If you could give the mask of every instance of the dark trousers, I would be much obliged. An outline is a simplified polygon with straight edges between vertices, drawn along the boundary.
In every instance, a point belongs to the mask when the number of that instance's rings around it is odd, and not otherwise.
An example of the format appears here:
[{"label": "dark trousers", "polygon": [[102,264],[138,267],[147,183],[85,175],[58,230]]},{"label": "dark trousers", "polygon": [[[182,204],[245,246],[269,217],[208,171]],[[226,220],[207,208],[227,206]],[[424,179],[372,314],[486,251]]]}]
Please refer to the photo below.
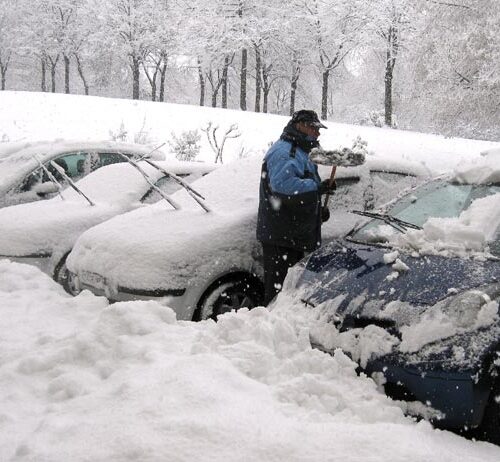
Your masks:
[{"label": "dark trousers", "polygon": [[269,304],[276,294],[281,291],[283,282],[286,276],[288,269],[293,266],[304,257],[305,252],[291,248],[283,247],[275,245],[263,243],[264,275],[264,284],[265,288],[264,305]]}]

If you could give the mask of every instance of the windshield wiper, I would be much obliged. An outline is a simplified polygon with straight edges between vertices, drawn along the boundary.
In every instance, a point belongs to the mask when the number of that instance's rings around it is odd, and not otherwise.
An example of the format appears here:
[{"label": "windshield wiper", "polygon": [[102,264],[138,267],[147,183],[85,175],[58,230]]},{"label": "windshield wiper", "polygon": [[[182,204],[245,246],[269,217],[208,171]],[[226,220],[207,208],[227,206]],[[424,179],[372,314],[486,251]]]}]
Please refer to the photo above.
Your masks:
[{"label": "windshield wiper", "polygon": [[59,165],[54,161],[50,159],[49,163],[64,179],[68,184],[71,188],[72,188],[79,194],[87,200],[91,206],[95,205],[93,201],[83,193],[83,192],[72,180],[67,174],[64,169],[64,168]]},{"label": "windshield wiper", "polygon": [[210,212],[209,207],[202,201],[206,199],[205,198],[185,182],[181,178],[174,174],[167,171],[158,165],[154,162],[147,158],[143,157],[141,159],[162,173],[167,177],[172,179],[177,182],[180,186],[184,188],[187,192],[207,213]]},{"label": "windshield wiper", "polygon": [[371,218],[378,219],[391,226],[403,234],[409,228],[419,230],[423,229],[421,227],[412,223],[402,220],[391,215],[387,213],[381,213],[364,211],[352,210],[351,213],[352,213]]},{"label": "windshield wiper", "polygon": [[33,157],[38,163],[42,169],[47,175],[50,181],[54,183],[55,184],[57,188],[57,192],[63,201],[64,200],[65,200],[61,192],[63,188],[61,184],[60,183],[48,169],[40,160],[36,155],[33,155]]},{"label": "windshield wiper", "polygon": [[165,200],[176,210],[178,210],[181,208],[179,204],[171,198],[157,186],[154,183],[149,175],[139,166],[137,162],[126,155],[122,153],[119,153],[122,157],[136,169],[137,169],[151,187]]}]

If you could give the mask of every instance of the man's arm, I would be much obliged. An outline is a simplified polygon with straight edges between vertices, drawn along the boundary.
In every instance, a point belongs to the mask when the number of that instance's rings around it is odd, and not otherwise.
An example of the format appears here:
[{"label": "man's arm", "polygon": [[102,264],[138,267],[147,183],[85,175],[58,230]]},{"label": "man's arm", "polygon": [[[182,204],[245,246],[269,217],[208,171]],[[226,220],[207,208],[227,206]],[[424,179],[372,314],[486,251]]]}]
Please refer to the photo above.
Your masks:
[{"label": "man's arm", "polygon": [[289,195],[291,196],[319,190],[315,180],[311,178],[304,178],[305,172],[305,168],[296,157],[292,157],[287,153],[276,152],[275,154],[267,159],[267,168],[269,177],[269,181],[272,191],[279,194]]}]

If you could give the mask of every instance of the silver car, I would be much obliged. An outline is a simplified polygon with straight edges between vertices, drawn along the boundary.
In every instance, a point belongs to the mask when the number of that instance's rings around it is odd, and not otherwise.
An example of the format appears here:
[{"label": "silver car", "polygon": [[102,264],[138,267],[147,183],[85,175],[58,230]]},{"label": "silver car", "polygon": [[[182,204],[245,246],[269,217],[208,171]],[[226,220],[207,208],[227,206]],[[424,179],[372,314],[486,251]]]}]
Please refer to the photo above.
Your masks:
[{"label": "silver car", "polygon": [[148,146],[110,141],[76,141],[53,141],[5,143],[0,143],[0,207],[35,201],[52,197],[58,193],[59,185],[66,188],[69,184],[54,164],[61,168],[71,180],[76,181],[93,171],[106,165],[125,161],[124,155],[133,158],[138,158],[146,156],[156,160],[161,160],[166,157],[162,152]]}]

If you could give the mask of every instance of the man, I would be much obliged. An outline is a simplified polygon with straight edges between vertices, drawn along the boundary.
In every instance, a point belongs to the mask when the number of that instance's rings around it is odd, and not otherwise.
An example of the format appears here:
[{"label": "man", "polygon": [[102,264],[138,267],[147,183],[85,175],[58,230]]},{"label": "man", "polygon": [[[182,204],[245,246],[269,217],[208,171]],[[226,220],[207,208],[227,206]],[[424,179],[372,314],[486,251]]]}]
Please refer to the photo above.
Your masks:
[{"label": "man", "polygon": [[300,260],[304,255],[320,246],[321,242],[321,223],[329,219],[329,211],[321,208],[321,195],[334,190],[330,185],[330,180],[321,181],[316,165],[310,161],[308,154],[314,148],[319,146],[318,138],[320,134],[319,128],[328,128],[321,123],[316,113],[311,110],[301,110],[294,113],[278,141],[273,144],[266,154],[263,162],[260,186],[260,194],[257,227],[257,238],[263,245],[264,266],[265,304],[268,304],[281,289],[288,269]]}]

